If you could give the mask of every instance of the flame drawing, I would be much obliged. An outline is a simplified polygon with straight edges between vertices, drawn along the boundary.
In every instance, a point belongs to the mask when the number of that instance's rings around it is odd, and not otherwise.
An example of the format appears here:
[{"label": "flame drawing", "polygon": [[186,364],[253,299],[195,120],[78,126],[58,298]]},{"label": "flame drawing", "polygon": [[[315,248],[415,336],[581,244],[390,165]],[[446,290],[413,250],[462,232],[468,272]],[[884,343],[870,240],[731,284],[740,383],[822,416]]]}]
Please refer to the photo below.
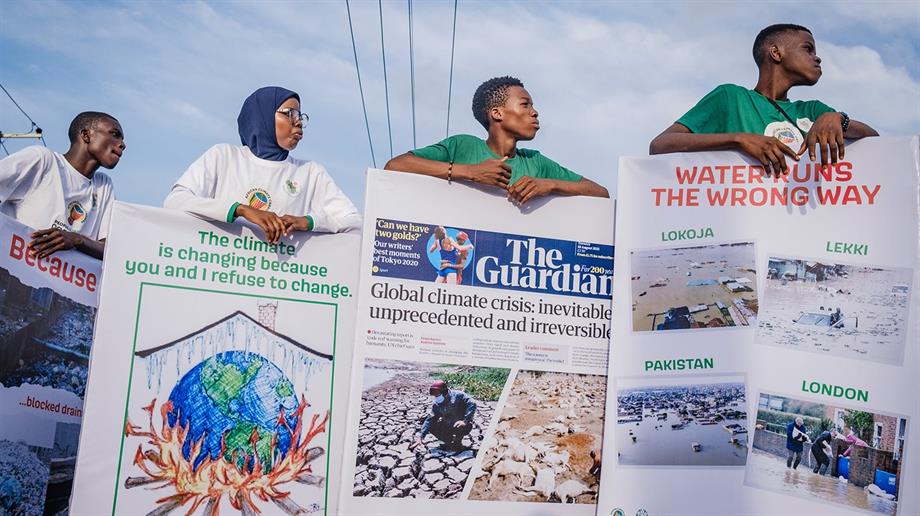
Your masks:
[{"label": "flame drawing", "polygon": [[249,437],[250,453],[240,454],[237,448],[227,455],[226,434],[221,436],[221,452],[215,459],[202,448],[206,435],[197,440],[189,440],[189,424],[183,425],[171,401],[161,404],[159,411],[162,422],[159,433],[155,429],[154,417],[156,398],[143,408],[149,418],[147,431],[126,420],[125,436],[146,438],[146,449],[143,443],[137,446],[133,462],[145,475],[126,478],[125,487],[130,488],[147,485],[149,489],[167,489],[175,492],[157,500],[158,506],[147,516],[162,516],[187,505],[186,514],[192,514],[204,504],[205,514],[218,515],[221,501],[225,494],[232,507],[244,515],[260,514],[254,498],[273,503],[288,514],[307,514],[321,510],[317,503],[306,509],[296,504],[282,487],[291,482],[322,487],[326,479],[314,474],[310,464],[325,453],[322,447],[309,445],[320,434],[325,433],[329,415],[328,409],[320,421],[320,414],[313,414],[307,430],[303,428],[303,410],[309,405],[302,394],[300,402],[294,413],[295,427],[291,429],[284,408],[280,409],[277,422],[290,432],[291,441],[286,453],[277,453],[278,435],[272,437],[268,464],[264,461],[258,447],[260,436],[256,428]]}]

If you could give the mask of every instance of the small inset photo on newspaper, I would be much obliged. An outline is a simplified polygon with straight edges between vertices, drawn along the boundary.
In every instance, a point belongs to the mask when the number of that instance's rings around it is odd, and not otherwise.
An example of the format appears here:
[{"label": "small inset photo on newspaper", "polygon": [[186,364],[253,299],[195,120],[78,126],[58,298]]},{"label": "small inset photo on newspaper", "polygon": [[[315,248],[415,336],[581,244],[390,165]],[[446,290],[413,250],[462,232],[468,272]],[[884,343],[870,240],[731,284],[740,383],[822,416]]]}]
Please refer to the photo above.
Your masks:
[{"label": "small inset photo on newspaper", "polygon": [[427,243],[427,257],[436,274],[434,281],[440,283],[463,284],[463,272],[474,260],[474,244],[466,231],[455,228],[440,226],[435,226]]},{"label": "small inset photo on newspaper", "polygon": [[618,461],[621,466],[703,466],[720,467],[743,466],[747,458],[748,427],[744,375],[738,374],[655,378],[617,379],[617,422],[615,427]]},{"label": "small inset photo on newspaper", "polygon": [[767,278],[764,293],[764,307],[756,338],[757,343],[893,365],[902,365],[907,336],[912,269],[903,268],[851,265],[794,258],[771,257],[768,261]]},{"label": "small inset photo on newspaper", "polygon": [[509,377],[510,369],[374,359],[365,361],[353,492],[355,496],[440,499],[458,498],[464,487],[493,416],[497,402]]},{"label": "small inset photo on newspaper", "polygon": [[738,242],[665,249],[637,250],[630,253],[633,331],[683,330],[708,328],[756,326],[758,310],[756,262],[753,242]]},{"label": "small inset photo on newspaper", "polygon": [[576,503],[596,504],[599,487],[606,377],[599,375],[521,370],[516,375],[500,413],[494,433],[485,440],[482,464],[469,495],[469,499],[480,500]]},{"label": "small inset photo on newspaper", "polygon": [[747,463],[745,485],[817,501],[841,504],[851,508],[895,516],[901,484],[902,459],[906,443],[909,420],[905,417],[821,403],[779,395],[760,393],[758,403],[757,417],[750,456]]}]

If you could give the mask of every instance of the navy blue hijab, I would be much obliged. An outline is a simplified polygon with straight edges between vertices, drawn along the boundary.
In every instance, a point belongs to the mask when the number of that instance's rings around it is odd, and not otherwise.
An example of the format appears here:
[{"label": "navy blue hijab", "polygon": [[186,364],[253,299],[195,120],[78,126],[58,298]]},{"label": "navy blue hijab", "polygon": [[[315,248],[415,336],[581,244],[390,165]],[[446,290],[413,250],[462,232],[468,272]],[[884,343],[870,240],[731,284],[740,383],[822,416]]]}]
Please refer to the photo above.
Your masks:
[{"label": "navy blue hijab", "polygon": [[275,161],[284,161],[288,155],[288,151],[279,146],[277,142],[275,126],[275,111],[287,100],[293,97],[300,101],[298,94],[284,88],[273,86],[260,88],[251,94],[244,102],[237,120],[239,132],[242,144],[249,148],[252,153],[260,158]]}]

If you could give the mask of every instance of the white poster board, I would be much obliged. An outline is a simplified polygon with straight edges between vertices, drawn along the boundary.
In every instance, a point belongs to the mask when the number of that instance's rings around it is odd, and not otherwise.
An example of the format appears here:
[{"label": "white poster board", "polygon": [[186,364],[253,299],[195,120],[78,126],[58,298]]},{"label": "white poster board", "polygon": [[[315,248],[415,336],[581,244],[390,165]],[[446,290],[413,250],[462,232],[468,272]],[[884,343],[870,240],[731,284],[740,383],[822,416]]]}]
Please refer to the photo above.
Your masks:
[{"label": "white poster board", "polygon": [[811,514],[917,514],[920,453],[910,434],[920,412],[920,399],[915,395],[920,367],[918,324],[918,138],[867,138],[846,147],[846,159],[824,171],[804,158],[783,179],[764,178],[762,169],[730,151],[620,159],[615,289],[612,350],[607,405],[606,460],[598,514]]},{"label": "white poster board", "polygon": [[107,253],[86,409],[86,426],[82,434],[71,514],[132,514],[179,511],[196,514],[224,513],[335,514],[350,361],[359,235],[294,234],[271,247],[246,225],[206,222],[181,212],[117,203]]},{"label": "white poster board", "polygon": [[[507,200],[504,192],[410,174],[368,170],[352,390],[340,506],[343,514],[567,514],[594,515],[603,417],[612,270],[613,202],[606,198],[542,198],[521,209]],[[445,381],[449,392],[432,395],[429,387]],[[567,505],[546,503],[563,499]]]}]

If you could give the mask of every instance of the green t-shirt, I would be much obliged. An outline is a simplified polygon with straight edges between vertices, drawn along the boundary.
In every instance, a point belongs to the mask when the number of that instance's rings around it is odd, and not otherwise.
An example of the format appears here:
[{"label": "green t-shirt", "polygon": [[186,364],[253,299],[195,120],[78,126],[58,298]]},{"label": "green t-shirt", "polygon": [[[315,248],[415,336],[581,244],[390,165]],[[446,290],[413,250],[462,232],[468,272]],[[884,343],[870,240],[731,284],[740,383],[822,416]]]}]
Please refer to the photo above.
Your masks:
[{"label": "green t-shirt", "polygon": [[[432,145],[410,151],[415,155],[425,159],[443,162],[453,162],[459,164],[478,164],[486,160],[500,158],[487,145],[485,141],[477,137],[470,135],[461,134],[452,136]],[[514,157],[510,158],[506,162],[511,168],[512,172],[509,184],[516,182],[520,177],[529,176],[536,178],[554,179],[570,181],[580,181],[582,177],[544,156],[535,150],[518,148]]]},{"label": "green t-shirt", "polygon": [[806,134],[820,115],[836,110],[819,101],[788,101],[779,100],[775,101],[796,123],[801,132],[795,128],[783,114],[765,97],[759,93],[734,84],[724,84],[717,87],[703,98],[677,121],[694,133],[704,134],[727,133],[752,133],[775,137],[788,146],[801,145],[804,140],[802,133]]}]

